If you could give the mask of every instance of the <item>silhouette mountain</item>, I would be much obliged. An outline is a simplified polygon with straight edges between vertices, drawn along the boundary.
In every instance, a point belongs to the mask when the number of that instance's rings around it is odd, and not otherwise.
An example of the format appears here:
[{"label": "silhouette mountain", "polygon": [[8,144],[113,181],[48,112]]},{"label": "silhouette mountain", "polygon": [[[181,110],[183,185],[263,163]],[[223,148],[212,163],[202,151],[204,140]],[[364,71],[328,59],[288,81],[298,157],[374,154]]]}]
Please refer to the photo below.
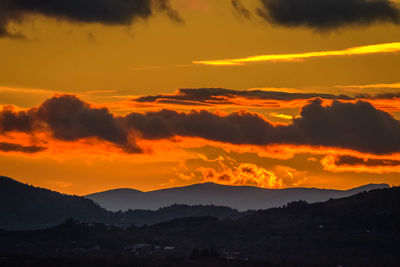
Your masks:
[{"label": "silhouette mountain", "polygon": [[107,223],[112,221],[113,213],[102,208],[91,200],[83,197],[66,195],[53,191],[24,184],[7,177],[0,176],[0,228],[15,229],[35,229],[44,228],[62,223],[67,218],[72,217],[81,221],[97,221]]},{"label": "silhouette mountain", "polygon": [[185,205],[174,205],[156,210],[130,210],[126,212],[111,212],[106,210],[91,200],[84,197],[74,196],[63,194],[53,191],[24,184],[7,177],[0,176],[0,229],[16,230],[31,229],[42,229],[57,225],[70,218],[83,222],[91,223],[95,222],[124,227],[149,225],[178,218],[192,217],[211,216],[221,219],[235,219],[247,215],[227,207],[219,207],[211,205],[206,206],[202,205],[191,206]]},{"label": "silhouette mountain", "polygon": [[91,194],[85,197],[91,199],[106,209],[112,211],[135,209],[144,209],[153,210],[175,204],[198,205],[214,205],[230,207],[241,211],[253,209],[266,209],[274,207],[279,207],[293,201],[303,200],[311,203],[325,201],[331,198],[340,198],[350,196],[365,191],[376,189],[389,188],[388,184],[370,184],[348,190],[334,190],[328,189],[306,188],[266,189],[250,186],[230,186],[211,183],[201,183],[192,185],[146,192],[130,189],[117,189]]}]

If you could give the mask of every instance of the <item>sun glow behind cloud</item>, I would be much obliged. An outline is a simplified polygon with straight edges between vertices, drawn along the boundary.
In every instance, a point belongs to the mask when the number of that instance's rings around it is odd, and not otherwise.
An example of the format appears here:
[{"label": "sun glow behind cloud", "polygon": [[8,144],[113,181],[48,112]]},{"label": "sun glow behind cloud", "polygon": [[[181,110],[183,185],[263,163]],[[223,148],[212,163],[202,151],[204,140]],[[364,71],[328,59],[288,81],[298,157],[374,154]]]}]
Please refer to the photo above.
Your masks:
[{"label": "sun glow behind cloud", "polygon": [[393,42],[391,43],[387,43],[371,45],[368,45],[353,47],[341,50],[319,51],[299,53],[287,54],[279,54],[261,55],[253,56],[242,58],[231,59],[213,60],[204,60],[194,61],[191,63],[199,65],[222,66],[229,66],[242,65],[250,63],[265,62],[294,62],[303,60],[311,58],[326,57],[348,56],[361,55],[375,54],[382,53],[394,53],[400,51],[400,42]]}]

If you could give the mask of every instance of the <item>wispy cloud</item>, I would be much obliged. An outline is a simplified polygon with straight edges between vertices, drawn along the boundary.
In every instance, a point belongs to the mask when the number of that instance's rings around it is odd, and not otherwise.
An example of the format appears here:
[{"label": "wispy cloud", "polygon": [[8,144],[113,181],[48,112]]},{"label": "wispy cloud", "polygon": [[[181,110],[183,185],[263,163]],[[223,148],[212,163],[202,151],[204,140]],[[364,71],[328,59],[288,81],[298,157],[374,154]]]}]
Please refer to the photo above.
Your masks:
[{"label": "wispy cloud", "polygon": [[114,90],[94,90],[92,91],[86,91],[84,94],[88,95],[93,94],[101,94],[114,93],[118,91]]},{"label": "wispy cloud", "polygon": [[297,53],[287,54],[277,54],[261,55],[253,56],[242,58],[231,59],[211,60],[207,60],[193,61],[193,64],[201,65],[222,66],[229,66],[242,65],[250,63],[263,62],[287,62],[300,61],[305,59],[321,57],[330,57],[345,56],[362,55],[384,53],[394,53],[400,51],[400,42],[393,42],[391,43],[387,43],[361,46],[353,47],[341,50],[316,51],[310,52]]},{"label": "wispy cloud", "polygon": [[400,82],[396,83],[382,83],[374,84],[356,85],[343,85],[337,86],[335,87],[342,88],[354,88],[358,89],[381,88],[400,88]]}]

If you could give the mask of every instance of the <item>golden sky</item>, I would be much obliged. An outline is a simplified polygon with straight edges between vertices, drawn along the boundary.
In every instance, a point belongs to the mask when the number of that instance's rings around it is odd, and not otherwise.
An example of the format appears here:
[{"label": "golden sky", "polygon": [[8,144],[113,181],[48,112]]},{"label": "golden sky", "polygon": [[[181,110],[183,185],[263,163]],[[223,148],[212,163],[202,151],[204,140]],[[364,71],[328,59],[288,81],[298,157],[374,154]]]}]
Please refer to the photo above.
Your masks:
[{"label": "golden sky", "polygon": [[[271,5],[272,0],[233,1],[229,0],[153,0],[151,15],[125,20],[89,13],[84,17],[52,7],[29,12],[27,7],[9,10],[0,5],[0,105],[3,110],[0,115],[0,174],[12,177],[20,181],[66,193],[81,195],[113,188],[127,187],[143,190],[152,190],[209,181],[239,185],[245,184],[273,188],[296,187],[350,188],[368,183],[399,184],[400,160],[400,77],[400,15],[397,1],[387,1],[381,12],[364,17],[357,11],[353,18],[343,18],[336,14],[323,14],[322,24],[317,10],[308,17],[288,18],[280,13],[284,5],[291,5],[294,0],[275,0],[279,5]],[[300,0],[309,9],[315,0]],[[221,88],[230,90],[202,90],[198,88]],[[327,129],[334,129],[329,132],[319,129],[319,124]],[[333,0],[325,0],[329,8]],[[167,9],[161,3],[169,3]]]}]

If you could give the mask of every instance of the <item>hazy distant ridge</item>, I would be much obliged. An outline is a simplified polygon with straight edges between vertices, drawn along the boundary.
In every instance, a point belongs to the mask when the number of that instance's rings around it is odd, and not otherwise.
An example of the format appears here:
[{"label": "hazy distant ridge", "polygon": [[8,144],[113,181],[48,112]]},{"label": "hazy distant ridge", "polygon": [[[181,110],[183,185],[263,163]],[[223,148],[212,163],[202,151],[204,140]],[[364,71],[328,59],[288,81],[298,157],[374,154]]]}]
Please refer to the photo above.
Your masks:
[{"label": "hazy distant ridge", "polygon": [[391,187],[386,184],[370,184],[348,190],[340,190],[309,188],[267,189],[250,186],[229,186],[212,183],[204,183],[186,186],[147,192],[131,189],[116,189],[92,194],[85,196],[106,209],[112,211],[135,209],[145,209],[154,210],[175,204],[198,205],[212,205],[225,206],[243,211],[251,209],[264,209],[281,206],[293,201],[303,200],[311,203],[325,201],[331,198],[340,198],[350,196],[364,191],[368,191],[374,189],[381,189]]}]

